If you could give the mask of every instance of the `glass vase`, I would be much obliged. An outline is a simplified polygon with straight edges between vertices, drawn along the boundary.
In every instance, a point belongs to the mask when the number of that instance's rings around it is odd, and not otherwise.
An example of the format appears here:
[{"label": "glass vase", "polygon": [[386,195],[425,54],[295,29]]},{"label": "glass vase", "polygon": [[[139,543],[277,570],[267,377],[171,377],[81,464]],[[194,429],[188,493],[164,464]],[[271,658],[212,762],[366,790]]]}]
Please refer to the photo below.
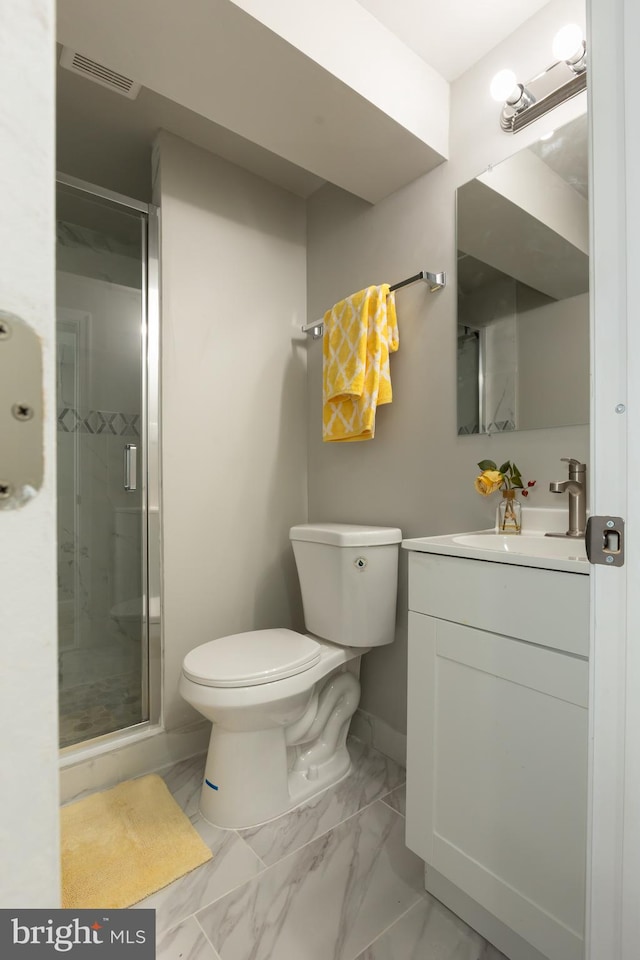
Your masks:
[{"label": "glass vase", "polygon": [[503,498],[498,507],[498,532],[502,534],[520,534],[521,530],[521,505],[519,500],[517,499],[515,490],[507,490],[503,492]]}]

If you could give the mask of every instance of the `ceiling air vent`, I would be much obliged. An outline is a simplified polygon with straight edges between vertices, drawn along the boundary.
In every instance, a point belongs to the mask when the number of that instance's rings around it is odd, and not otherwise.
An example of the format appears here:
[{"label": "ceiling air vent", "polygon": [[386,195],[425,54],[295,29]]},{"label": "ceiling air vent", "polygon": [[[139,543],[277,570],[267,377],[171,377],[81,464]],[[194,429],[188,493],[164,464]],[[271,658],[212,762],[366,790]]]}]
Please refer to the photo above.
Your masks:
[{"label": "ceiling air vent", "polygon": [[137,83],[131,79],[67,47],[63,47],[60,58],[60,65],[73,72],[81,75],[130,99],[135,99],[141,88],[141,84]]}]

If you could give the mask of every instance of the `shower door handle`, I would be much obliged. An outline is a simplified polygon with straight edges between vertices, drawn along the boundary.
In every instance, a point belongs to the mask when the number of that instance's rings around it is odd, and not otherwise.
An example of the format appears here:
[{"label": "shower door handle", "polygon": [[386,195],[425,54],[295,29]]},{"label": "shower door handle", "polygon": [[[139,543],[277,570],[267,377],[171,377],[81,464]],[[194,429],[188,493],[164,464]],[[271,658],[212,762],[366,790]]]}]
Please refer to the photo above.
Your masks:
[{"label": "shower door handle", "polygon": [[133,444],[126,444],[124,448],[124,489],[127,491],[135,491],[137,488],[137,446]]}]

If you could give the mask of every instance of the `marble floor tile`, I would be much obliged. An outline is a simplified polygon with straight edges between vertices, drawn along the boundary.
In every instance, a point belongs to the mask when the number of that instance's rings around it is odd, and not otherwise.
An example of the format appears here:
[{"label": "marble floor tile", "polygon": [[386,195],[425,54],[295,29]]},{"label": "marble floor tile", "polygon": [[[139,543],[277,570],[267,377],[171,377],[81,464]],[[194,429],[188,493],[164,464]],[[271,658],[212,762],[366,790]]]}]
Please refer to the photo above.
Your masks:
[{"label": "marble floor tile", "polygon": [[169,931],[159,938],[156,944],[156,960],[219,960],[219,956],[207,938],[195,918],[191,917]]},{"label": "marble floor tile", "polygon": [[351,960],[415,903],[423,899],[423,863],[404,846],[404,821],[388,806],[378,801],[264,871],[260,876],[198,912],[197,919],[223,960]]},{"label": "marble floor tile", "polygon": [[136,904],[132,909],[151,908],[156,910],[156,928],[159,934],[170,929],[197,911],[250,880],[265,869],[261,861],[234,831],[226,831],[212,826],[198,816],[191,822],[213,852],[213,859]]},{"label": "marble floor tile", "polygon": [[[487,950],[489,946],[482,937],[435,899],[427,895],[426,899],[415,905],[358,956],[357,960],[441,960],[490,960]],[[501,955],[495,954],[491,960],[499,960]]]},{"label": "marble floor tile", "polygon": [[383,802],[390,806],[403,816],[406,816],[406,785],[404,784],[395,790],[382,798]]},{"label": "marble floor tile", "polygon": [[159,774],[164,780],[170,792],[182,810],[190,819],[199,816],[199,802],[205,766],[206,754],[200,754],[194,757],[178,762],[167,768],[160,770]]},{"label": "marble floor tile", "polygon": [[348,746],[352,761],[352,770],[348,776],[334,787],[329,788],[292,811],[262,826],[238,831],[240,835],[266,864],[271,865],[324,833],[376,800],[393,790],[404,782],[405,770],[396,763],[360,741],[349,739]]}]

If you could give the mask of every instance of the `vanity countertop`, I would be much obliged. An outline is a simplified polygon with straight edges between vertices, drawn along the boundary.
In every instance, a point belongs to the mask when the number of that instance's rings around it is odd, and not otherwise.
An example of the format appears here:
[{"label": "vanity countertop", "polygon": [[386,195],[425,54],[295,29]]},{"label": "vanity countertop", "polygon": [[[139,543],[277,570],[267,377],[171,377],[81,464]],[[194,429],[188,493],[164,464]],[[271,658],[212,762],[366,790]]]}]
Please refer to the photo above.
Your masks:
[{"label": "vanity countertop", "polygon": [[412,551],[539,568],[586,575],[591,571],[586,554],[584,539],[545,536],[546,532],[561,532],[566,525],[566,512],[550,508],[524,508],[523,513],[523,532],[519,535],[504,535],[493,529],[428,537],[403,539],[402,548]]}]

